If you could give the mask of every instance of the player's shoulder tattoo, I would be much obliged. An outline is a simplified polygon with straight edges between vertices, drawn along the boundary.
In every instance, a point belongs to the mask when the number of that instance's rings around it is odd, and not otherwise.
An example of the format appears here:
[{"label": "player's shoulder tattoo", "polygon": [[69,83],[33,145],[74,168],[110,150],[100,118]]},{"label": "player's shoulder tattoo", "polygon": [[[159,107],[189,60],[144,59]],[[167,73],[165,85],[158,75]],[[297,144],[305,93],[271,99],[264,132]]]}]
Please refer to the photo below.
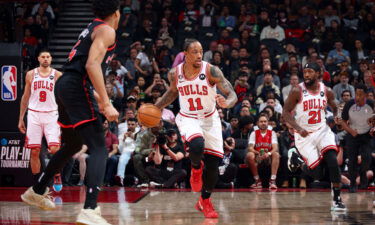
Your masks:
[{"label": "player's shoulder tattoo", "polygon": [[224,76],[223,73],[217,66],[211,65],[210,68],[210,73],[213,78],[220,78]]}]

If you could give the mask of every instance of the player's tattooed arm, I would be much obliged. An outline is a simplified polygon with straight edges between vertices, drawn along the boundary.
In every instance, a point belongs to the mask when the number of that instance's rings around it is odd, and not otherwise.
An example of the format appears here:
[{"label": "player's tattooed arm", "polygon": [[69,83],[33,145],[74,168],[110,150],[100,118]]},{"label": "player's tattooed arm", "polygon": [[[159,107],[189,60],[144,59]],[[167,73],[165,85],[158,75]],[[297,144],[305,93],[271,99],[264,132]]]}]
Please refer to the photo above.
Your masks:
[{"label": "player's tattooed arm", "polygon": [[178,92],[176,82],[176,69],[174,68],[170,70],[168,74],[168,78],[170,85],[169,87],[162,97],[158,99],[156,103],[155,104],[157,107],[161,109],[169,105],[177,98],[178,94]]},{"label": "player's tattooed arm", "polygon": [[335,99],[334,93],[331,88],[327,87],[325,88],[327,88],[326,92],[327,96],[327,102],[331,109],[333,113],[333,116],[336,117],[337,115],[337,105]]},{"label": "player's tattooed arm", "polygon": [[300,87],[293,87],[290,92],[287,99],[286,100],[284,105],[283,110],[282,116],[286,123],[287,123],[291,126],[299,133],[303,136],[305,134],[307,135],[306,131],[297,124],[293,115],[295,108],[300,99],[301,92]]},{"label": "player's tattooed arm", "polygon": [[219,95],[216,97],[218,102],[219,106],[225,108],[230,108],[234,106],[238,100],[235,92],[232,85],[231,84],[224,76],[223,72],[216,66],[211,65],[210,68],[210,75],[209,79],[211,83],[215,83],[222,94],[223,93],[228,98],[224,99],[223,96]]}]

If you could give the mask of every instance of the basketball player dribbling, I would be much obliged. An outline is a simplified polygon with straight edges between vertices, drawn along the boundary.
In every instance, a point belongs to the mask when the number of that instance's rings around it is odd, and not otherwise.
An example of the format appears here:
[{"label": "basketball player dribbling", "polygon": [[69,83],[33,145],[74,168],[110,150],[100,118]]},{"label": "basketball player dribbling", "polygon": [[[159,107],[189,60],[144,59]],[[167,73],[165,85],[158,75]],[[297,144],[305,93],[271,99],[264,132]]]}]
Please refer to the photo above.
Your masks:
[{"label": "basketball player dribbling", "polygon": [[110,102],[105,87],[103,74],[111,60],[114,52],[116,36],[116,31],[120,17],[119,6],[119,0],[93,0],[93,11],[97,17],[80,34],[77,42],[71,51],[67,62],[64,66],[64,73],[56,84],[55,93],[59,114],[59,122],[62,132],[62,147],[52,158],[37,184],[27,190],[21,197],[23,201],[30,205],[34,205],[45,210],[51,210],[56,208],[49,195],[47,186],[55,173],[60,170],[73,155],[80,151],[83,142],[87,145],[90,155],[87,161],[86,199],[83,208],[76,219],[77,224],[109,224],[101,215],[100,208],[97,204],[97,198],[104,176],[108,154],[105,145],[104,132],[101,121],[99,111],[110,121],[114,121],[118,119],[119,114]]},{"label": "basketball player dribbling", "polygon": [[[203,213],[206,218],[217,218],[218,214],[213,207],[210,196],[216,184],[218,177],[218,167],[219,163],[223,157],[223,148],[222,129],[220,119],[216,108],[216,104],[223,108],[232,108],[237,101],[237,97],[230,82],[226,79],[220,69],[202,60],[203,52],[200,42],[196,40],[187,40],[184,45],[185,63],[180,64],[171,70],[168,74],[168,78],[170,82],[170,86],[166,93],[154,104],[161,109],[169,105],[179,96],[180,111],[176,118],[176,123],[179,129],[182,138],[189,147],[189,155],[192,167],[190,181],[193,192],[201,192],[201,196],[196,204],[195,208]],[[226,100],[222,95],[217,94],[217,87],[221,93],[227,96]]]},{"label": "basketball player dribbling", "polygon": [[[326,123],[326,108],[328,104],[332,110],[336,118],[337,110],[334,94],[332,90],[319,81],[321,68],[317,63],[307,63],[304,67],[303,71],[304,81],[297,86],[292,88],[283,108],[283,116],[286,122],[295,129],[295,145],[304,162],[302,164],[294,148],[288,154],[290,163],[296,167],[301,166],[304,171],[317,179],[321,178],[323,170],[323,164],[328,169],[332,188],[332,194],[333,198],[331,211],[346,211],[346,207],[343,203],[340,196],[341,180],[340,171],[337,160],[337,155],[338,149],[336,145],[334,134]],[[295,111],[295,117],[292,116]]]},{"label": "basketball player dribbling", "polygon": [[[38,54],[39,67],[29,71],[26,74],[26,79],[24,91],[21,101],[20,108],[20,113],[18,127],[21,133],[26,134],[25,146],[31,149],[30,167],[33,174],[37,179],[41,169],[41,164],[39,156],[41,149],[41,143],[43,135],[45,135],[48,145],[48,149],[51,154],[55,154],[59,150],[60,144],[60,128],[57,122],[58,116],[57,104],[55,100],[54,89],[55,83],[62,73],[56,70],[51,67],[52,58],[50,52],[43,50]],[[55,191],[60,191],[62,186],[61,183],[61,176],[57,175],[54,187]],[[28,113],[27,128],[25,127],[24,118],[27,109]]]}]

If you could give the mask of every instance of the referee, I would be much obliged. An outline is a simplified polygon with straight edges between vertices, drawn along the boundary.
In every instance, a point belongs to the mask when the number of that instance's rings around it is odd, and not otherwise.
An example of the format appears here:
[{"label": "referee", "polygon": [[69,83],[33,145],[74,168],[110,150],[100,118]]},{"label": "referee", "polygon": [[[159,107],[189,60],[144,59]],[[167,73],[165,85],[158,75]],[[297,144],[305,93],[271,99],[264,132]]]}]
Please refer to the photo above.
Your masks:
[{"label": "referee", "polygon": [[371,127],[368,123],[368,119],[371,118],[374,112],[374,103],[366,98],[367,87],[363,84],[355,86],[355,98],[345,104],[342,114],[342,118],[339,122],[342,126],[344,130],[348,132],[346,144],[349,161],[348,164],[348,168],[350,183],[349,191],[352,193],[356,192],[357,187],[356,184],[356,180],[358,168],[358,156],[361,155],[361,162],[359,167],[360,179],[360,188],[367,188],[368,184],[368,180],[365,172],[368,170],[371,163],[371,137],[369,133]]}]

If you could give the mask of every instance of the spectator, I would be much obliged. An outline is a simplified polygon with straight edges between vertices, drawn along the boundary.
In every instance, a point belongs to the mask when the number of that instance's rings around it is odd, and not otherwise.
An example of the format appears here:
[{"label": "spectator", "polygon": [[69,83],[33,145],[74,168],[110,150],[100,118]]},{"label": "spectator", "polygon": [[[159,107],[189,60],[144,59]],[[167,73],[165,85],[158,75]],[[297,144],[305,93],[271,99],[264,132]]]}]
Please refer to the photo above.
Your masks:
[{"label": "spectator", "polygon": [[234,132],[232,136],[235,140],[236,145],[236,149],[246,149],[247,147],[248,140],[250,136],[251,132],[253,128],[254,123],[254,119],[252,116],[248,115],[246,116],[240,116],[239,118],[238,127]]},{"label": "spectator", "polygon": [[288,97],[289,93],[292,88],[292,87],[296,87],[299,83],[299,78],[297,74],[293,74],[290,76],[289,85],[285,86],[282,90],[282,94],[284,102],[285,102]]},{"label": "spectator", "polygon": [[[116,79],[121,85],[125,85],[125,80],[128,85],[125,86],[133,86],[135,82],[134,79],[134,78],[127,69],[123,66],[122,66],[120,61],[116,59],[113,59],[110,64],[106,71],[106,75],[107,77],[110,73],[112,71],[116,72]],[[122,89],[122,91],[124,94],[126,90]]]},{"label": "spectator", "polygon": [[[125,109],[125,115],[124,115],[122,120],[121,123],[118,124],[118,129],[119,137],[123,137],[123,136],[127,131],[128,133],[128,120],[137,118],[135,116],[135,110],[130,107]],[[133,96],[129,96],[128,99],[128,101],[136,99]],[[140,127],[136,125],[135,132],[138,132],[140,129]],[[121,138],[118,139],[121,140]]]},{"label": "spectator", "polygon": [[234,188],[234,181],[236,177],[238,168],[237,169],[237,165],[233,162],[233,153],[232,153],[235,147],[235,140],[231,137],[229,137],[225,139],[224,144],[224,155],[222,160],[219,165],[219,177],[218,181],[216,185],[217,188]]},{"label": "spectator", "polygon": [[335,49],[331,50],[328,54],[328,56],[326,62],[329,65],[333,64],[336,65],[345,61],[350,63],[350,55],[348,51],[342,48],[343,46],[343,44],[341,40],[336,40],[334,46],[335,44]]},{"label": "spectator", "polygon": [[336,98],[339,102],[342,101],[341,95],[344,90],[349,90],[351,95],[351,96],[355,96],[354,86],[353,88],[353,86],[349,84],[349,77],[347,72],[343,72],[339,74],[340,78],[340,83],[336,84],[333,88],[333,92],[335,93]]},{"label": "spectator", "polygon": [[84,185],[84,181],[86,172],[86,159],[88,158],[88,154],[86,153],[88,149],[86,145],[82,145],[82,149],[79,152],[72,156],[73,159],[78,160],[79,164],[79,172],[80,178],[79,176],[79,181],[77,184],[77,186],[82,186]]},{"label": "spectator", "polygon": [[368,57],[368,50],[363,48],[363,45],[361,40],[357,39],[356,41],[355,39],[355,48],[353,52],[351,53],[352,63],[352,64],[356,65],[361,63],[360,62],[363,60],[366,60]]},{"label": "spectator", "polygon": [[265,74],[264,72],[264,81],[256,90],[256,94],[258,98],[257,103],[260,104],[265,100],[266,100],[266,94],[269,92],[273,92],[277,97],[275,98],[279,98],[281,95],[280,90],[273,82],[273,77],[271,73],[270,72],[266,72]]},{"label": "spectator", "polygon": [[246,162],[249,166],[251,172],[256,182],[250,188],[262,188],[262,182],[259,176],[258,171],[258,166],[262,165],[267,167],[271,166],[271,177],[269,181],[269,189],[277,189],[276,182],[276,177],[279,165],[280,156],[278,151],[278,143],[276,133],[268,128],[268,116],[261,114],[258,119],[258,125],[259,129],[253,131],[250,136],[249,141],[248,152],[246,156]]},{"label": "spectator", "polygon": [[138,24],[138,20],[136,16],[133,13],[132,15],[131,8],[129,7],[124,7],[122,11],[122,14],[119,23],[119,32],[123,37],[128,36],[129,36],[136,31],[136,28]]},{"label": "spectator", "polygon": [[228,6],[223,6],[222,10],[219,17],[217,21],[218,27],[227,29],[230,31],[231,31],[235,28],[236,24],[236,19],[234,16],[230,15],[230,10]]},{"label": "spectator", "polygon": [[259,107],[259,111],[261,112],[266,106],[270,106],[273,107],[276,112],[280,114],[282,113],[282,107],[280,103],[281,102],[278,102],[274,96],[270,97],[267,97],[267,98],[266,102],[262,103]]},{"label": "spectator", "polygon": [[289,60],[282,65],[279,71],[279,77],[281,81],[281,84],[285,84],[289,82],[291,74],[291,68],[293,67],[297,67],[298,71],[297,73],[299,74],[302,69],[301,65],[298,63],[298,59],[296,55],[289,55]]},{"label": "spectator", "polygon": [[360,20],[356,15],[355,9],[353,5],[350,5],[348,8],[346,15],[343,18],[343,23],[344,27],[348,29],[352,29],[357,30],[359,25]]},{"label": "spectator", "polygon": [[248,74],[246,73],[240,73],[240,74],[236,80],[234,86],[234,88],[238,98],[238,102],[242,102],[242,101],[246,95],[246,94],[250,88],[249,84],[248,83]]},{"label": "spectator", "polygon": [[228,49],[232,44],[233,40],[230,36],[230,33],[228,29],[223,29],[220,34],[220,36],[218,42],[217,40],[218,44],[222,44],[224,47],[224,49]]},{"label": "spectator", "polygon": [[338,108],[337,117],[341,118],[342,116],[342,112],[345,105],[347,103],[354,97],[352,96],[350,91],[348,90],[343,90],[341,94],[341,100],[339,104],[337,106]]},{"label": "spectator", "polygon": [[211,12],[212,12],[213,8],[212,4],[206,4],[204,7],[204,11],[201,16],[200,14],[199,21],[199,27],[204,28],[216,28],[216,23],[215,18]]},{"label": "spectator", "polygon": [[155,165],[160,165],[160,168],[156,168],[153,166],[149,166],[146,168],[146,172],[151,179],[150,186],[158,188],[171,188],[176,187],[177,183],[183,181],[186,176],[187,176],[187,172],[182,168],[182,160],[185,154],[183,148],[177,141],[178,138],[177,133],[174,129],[169,129],[166,136],[158,137],[157,145],[155,145],[155,152],[154,159]]},{"label": "spectator", "polygon": [[285,38],[285,33],[283,28],[278,25],[276,19],[271,19],[270,21],[270,25],[263,28],[262,32],[261,30],[260,40],[267,39],[274,39],[278,41],[278,42],[282,42]]},{"label": "spectator", "polygon": [[125,68],[130,72],[130,76],[134,78],[136,77],[136,74],[135,61],[138,54],[138,52],[136,48],[131,48],[130,51],[130,57],[126,60],[125,64]]},{"label": "spectator", "polygon": [[131,156],[135,149],[135,141],[136,135],[139,130],[138,123],[137,125],[137,120],[134,118],[128,118],[126,121],[127,127],[127,131],[124,133],[120,133],[119,138],[118,136],[119,141],[119,145],[118,147],[120,155],[118,164],[117,169],[117,174],[115,178],[115,180],[116,184],[120,186],[124,186],[124,179],[126,172],[126,168]]},{"label": "spectator", "polygon": [[158,73],[159,73],[158,65],[157,64],[154,56],[155,56],[154,46],[152,44],[148,44],[145,48],[144,52],[139,52],[135,60],[134,65],[134,66],[139,74],[145,77],[149,77],[152,73],[154,71]]},{"label": "spectator", "polygon": [[213,58],[213,54],[216,50],[217,52],[217,41],[213,41],[210,43],[209,50],[204,53],[203,58],[204,61],[211,62]]},{"label": "spectator", "polygon": [[109,129],[109,123],[106,119],[103,123],[103,127],[104,131],[106,148],[108,152],[108,156],[106,170],[104,180],[104,186],[110,186],[113,182],[114,177],[116,172],[119,159],[118,151],[118,147],[119,141],[116,135],[112,133]]},{"label": "spectator", "polygon": [[337,15],[333,14],[335,13],[333,9],[333,6],[332,5],[328,5],[326,8],[324,18],[325,27],[331,27],[331,22],[334,20],[338,21],[339,24],[340,19]]},{"label": "spectator", "polygon": [[34,15],[38,12],[39,8],[43,9],[44,10],[49,14],[50,18],[50,19],[54,20],[55,19],[55,15],[53,10],[51,6],[49,5],[47,1],[42,1],[39,3],[35,4],[33,8],[32,9],[31,14]]},{"label": "spectator", "polygon": [[146,172],[146,165],[153,160],[153,155],[156,153],[153,150],[153,146],[156,140],[156,137],[159,133],[161,131],[162,125],[157,126],[159,127],[150,128],[142,130],[137,133],[136,140],[136,146],[134,152],[133,158],[133,162],[136,174],[139,180],[139,185],[136,187],[140,187],[144,188],[149,186],[149,178]]}]

